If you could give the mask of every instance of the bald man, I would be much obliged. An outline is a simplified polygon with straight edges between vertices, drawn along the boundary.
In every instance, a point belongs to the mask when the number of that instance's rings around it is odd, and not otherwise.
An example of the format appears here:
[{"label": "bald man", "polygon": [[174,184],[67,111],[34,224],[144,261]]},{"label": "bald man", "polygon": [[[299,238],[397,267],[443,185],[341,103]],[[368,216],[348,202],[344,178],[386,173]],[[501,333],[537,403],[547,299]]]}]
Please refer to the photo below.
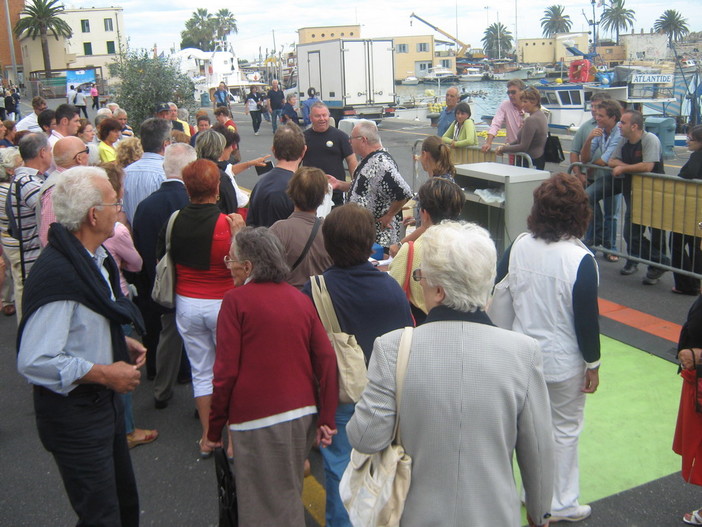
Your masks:
[{"label": "bald man", "polygon": [[46,246],[48,231],[51,224],[56,221],[52,203],[51,196],[58,175],[62,172],[70,168],[77,166],[87,166],[89,158],[89,150],[86,144],[79,138],[75,136],[67,136],[60,139],[54,144],[53,153],[53,158],[56,169],[49,176],[43,184],[39,196],[39,206],[37,209],[37,220],[39,227],[39,236],[41,247]]},{"label": "bald man", "polygon": [[455,87],[449,87],[446,92],[445,99],[446,103],[446,107],[440,114],[437,126],[437,135],[441,137],[445,134],[448,129],[455,119],[455,108],[459,101],[459,90]]}]

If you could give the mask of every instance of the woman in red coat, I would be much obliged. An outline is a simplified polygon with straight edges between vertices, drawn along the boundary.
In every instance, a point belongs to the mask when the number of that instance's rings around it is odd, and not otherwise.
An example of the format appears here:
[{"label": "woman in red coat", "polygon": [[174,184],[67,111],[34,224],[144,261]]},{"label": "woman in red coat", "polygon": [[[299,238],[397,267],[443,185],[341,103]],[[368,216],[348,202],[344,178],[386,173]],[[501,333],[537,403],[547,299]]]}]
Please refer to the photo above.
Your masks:
[{"label": "woman in red coat", "polygon": [[267,229],[247,227],[236,234],[225,262],[231,272],[236,287],[225,295],[217,322],[217,345],[207,448],[220,447],[223,427],[228,421],[234,449],[234,473],[236,480],[244,483],[237,486],[239,527],[266,525],[280,527],[305,525],[304,508],[301,499],[305,461],[314,441],[326,447],[336,432],[335,415],[338,398],[337,369],[335,354],[311,300],[285,281],[289,271],[281,244]]}]

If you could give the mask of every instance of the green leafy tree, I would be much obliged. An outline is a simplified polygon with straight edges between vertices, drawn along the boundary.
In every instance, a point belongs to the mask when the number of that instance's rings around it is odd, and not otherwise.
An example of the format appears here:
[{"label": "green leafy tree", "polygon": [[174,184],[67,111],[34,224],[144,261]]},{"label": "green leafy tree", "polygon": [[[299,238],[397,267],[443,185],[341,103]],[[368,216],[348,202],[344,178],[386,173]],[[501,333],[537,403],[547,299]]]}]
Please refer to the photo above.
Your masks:
[{"label": "green leafy tree", "polygon": [[509,53],[513,45],[513,36],[502,23],[497,22],[492,24],[485,30],[483,38],[481,40],[485,54],[490,58],[500,58]]},{"label": "green leafy tree", "polygon": [[569,15],[564,15],[564,6],[558,5],[552,5],[545,10],[541,23],[544,37],[549,38],[558,33],[567,33],[571,30],[572,22]]},{"label": "green leafy tree", "polygon": [[677,10],[669,9],[664,12],[654,23],[654,30],[658,32],[668,34],[668,39],[669,47],[672,47],[673,42],[680,40],[690,33],[687,23],[687,19],[683,18],[681,14]]},{"label": "green leafy tree", "polygon": [[178,65],[171,59],[154,57],[146,50],[129,50],[108,66],[112,76],[119,78],[119,84],[115,87],[116,95],[116,102],[122,107],[128,109],[131,123],[137,133],[141,124],[145,119],[153,117],[156,105],[162,102],[175,102],[179,107],[186,108],[192,113],[198,109],[194,96],[195,89],[192,80],[187,76],[181,73]]},{"label": "green leafy tree", "polygon": [[47,78],[50,76],[51,64],[48,40],[49,34],[57,39],[61,38],[70,39],[73,33],[69,25],[59,15],[65,11],[63,4],[59,4],[59,0],[32,0],[20,13],[20,17],[13,30],[18,39],[26,31],[28,36],[34,40],[38,37],[40,38],[45,74]]},{"label": "green leafy tree", "polygon": [[600,20],[600,25],[603,30],[616,34],[616,42],[618,45],[620,31],[625,31],[630,28],[633,29],[636,18],[634,10],[625,7],[625,0],[612,0],[611,4],[605,7]]}]

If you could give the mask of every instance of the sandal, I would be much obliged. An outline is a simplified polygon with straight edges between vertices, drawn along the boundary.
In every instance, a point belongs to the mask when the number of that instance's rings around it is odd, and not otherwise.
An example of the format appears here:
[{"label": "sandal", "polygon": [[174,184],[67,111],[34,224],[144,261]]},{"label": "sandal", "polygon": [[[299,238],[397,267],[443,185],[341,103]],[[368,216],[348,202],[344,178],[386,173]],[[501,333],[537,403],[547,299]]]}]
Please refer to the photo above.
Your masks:
[{"label": "sandal", "polygon": [[214,451],[213,449],[207,450],[205,450],[202,444],[202,439],[197,439],[196,443],[199,449],[199,454],[201,459],[207,459],[211,457],[212,457]]},{"label": "sandal", "polygon": [[150,443],[154,441],[158,438],[158,430],[146,430],[135,428],[133,432],[127,435],[127,439],[129,450],[137,446]]},{"label": "sandal", "polygon": [[702,512],[701,514],[702,509],[698,509],[684,515],[682,519],[684,523],[694,525],[702,525]]},{"label": "sandal", "polygon": [[607,253],[604,256],[606,261],[614,263],[619,261],[619,257],[613,254]]}]

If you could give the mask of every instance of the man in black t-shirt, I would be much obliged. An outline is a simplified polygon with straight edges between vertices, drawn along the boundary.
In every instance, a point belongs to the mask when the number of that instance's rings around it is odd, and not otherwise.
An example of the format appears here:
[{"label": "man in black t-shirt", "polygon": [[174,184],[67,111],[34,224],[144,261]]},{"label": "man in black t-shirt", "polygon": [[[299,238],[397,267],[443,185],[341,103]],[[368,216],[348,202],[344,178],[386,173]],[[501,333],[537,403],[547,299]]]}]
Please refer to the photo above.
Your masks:
[{"label": "man in black t-shirt", "polygon": [[271,114],[271,119],[274,135],[277,129],[278,121],[281,117],[283,105],[285,100],[285,96],[283,92],[279,87],[278,79],[271,82],[272,89],[268,91],[267,97],[269,101],[269,106]]},{"label": "man in black t-shirt", "polygon": [[[311,127],[304,132],[307,151],[303,159],[303,165],[318,168],[339,180],[346,180],[346,172],[343,164],[345,159],[350,175],[354,173],[358,163],[356,156],[353,152],[348,135],[342,131],[331,126],[329,121],[330,115],[325,103],[318,102],[313,104],[310,110]],[[343,201],[343,192],[336,190],[333,195],[334,205],[341,205]]]}]

